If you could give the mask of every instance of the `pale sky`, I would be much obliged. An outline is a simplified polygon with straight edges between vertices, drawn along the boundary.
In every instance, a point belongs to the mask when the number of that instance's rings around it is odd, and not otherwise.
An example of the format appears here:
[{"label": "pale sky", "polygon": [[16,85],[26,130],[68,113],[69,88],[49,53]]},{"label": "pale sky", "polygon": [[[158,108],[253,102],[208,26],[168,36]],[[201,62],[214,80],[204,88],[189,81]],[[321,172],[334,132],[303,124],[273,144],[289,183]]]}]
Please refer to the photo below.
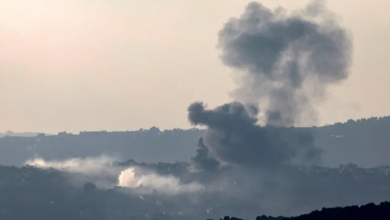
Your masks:
[{"label": "pale sky", "polygon": [[[249,1],[242,0],[85,0],[0,0],[0,131],[36,131],[54,133],[61,131],[76,132],[87,130],[135,130],[157,126],[164,129],[189,127],[186,108],[194,101],[203,101],[212,107],[230,101],[229,93],[234,87],[232,70],[224,66],[218,57],[220,51],[216,49],[218,32],[230,17],[240,15]],[[350,78],[345,82],[330,89],[328,99],[320,107],[319,125],[366,117],[390,115],[390,12],[390,0],[327,0],[328,8],[338,14],[342,25],[348,28],[353,34],[354,46],[353,64]],[[307,4],[309,0],[262,0],[263,5],[270,7],[282,6],[288,9],[298,9]]]}]

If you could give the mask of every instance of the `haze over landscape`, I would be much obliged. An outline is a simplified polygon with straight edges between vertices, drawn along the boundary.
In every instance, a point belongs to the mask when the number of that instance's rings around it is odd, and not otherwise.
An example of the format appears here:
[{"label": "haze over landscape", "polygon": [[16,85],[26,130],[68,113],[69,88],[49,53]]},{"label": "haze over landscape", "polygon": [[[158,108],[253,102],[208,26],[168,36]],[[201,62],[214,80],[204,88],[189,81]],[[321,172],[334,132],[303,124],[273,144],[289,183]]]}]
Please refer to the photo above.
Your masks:
[{"label": "haze over landscape", "polygon": [[267,1],[253,2],[231,1],[231,5],[220,1],[209,2],[165,0],[157,2],[125,1],[86,1],[7,0],[0,2],[0,62],[0,72],[4,80],[0,82],[2,104],[0,132],[0,219],[139,219],[219,219],[229,220],[254,219],[388,219],[390,215],[390,154],[390,88],[390,66],[385,57],[389,55],[390,19],[384,10],[390,3],[385,1],[359,2],[345,1]]}]

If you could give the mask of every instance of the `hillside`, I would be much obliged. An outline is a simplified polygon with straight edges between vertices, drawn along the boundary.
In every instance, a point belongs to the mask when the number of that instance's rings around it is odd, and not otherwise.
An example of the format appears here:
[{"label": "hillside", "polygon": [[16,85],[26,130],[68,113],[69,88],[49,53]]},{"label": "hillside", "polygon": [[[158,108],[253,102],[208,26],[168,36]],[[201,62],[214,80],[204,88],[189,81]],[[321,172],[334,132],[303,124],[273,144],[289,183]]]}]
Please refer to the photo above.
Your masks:
[{"label": "hillside", "polygon": [[[369,169],[364,169],[353,166],[345,166],[333,169],[314,167],[307,169],[292,167],[280,172],[288,185],[270,179],[265,182],[254,179],[250,179],[257,187],[248,188],[247,182],[253,175],[244,178],[234,177],[224,186],[227,191],[200,191],[196,193],[178,193],[173,195],[163,192],[170,187],[162,186],[156,190],[145,186],[127,188],[115,186],[117,179],[108,179],[110,172],[99,171],[96,175],[90,171],[86,173],[70,171],[62,171],[54,169],[43,169],[27,166],[21,168],[0,166],[0,218],[12,220],[22,219],[95,220],[123,220],[127,219],[142,220],[163,220],[167,219],[186,220],[194,220],[217,219],[224,215],[236,216],[247,219],[252,219],[259,215],[284,216],[296,216],[315,210],[320,210],[324,207],[343,207],[353,205],[362,205],[374,202],[378,203],[390,200],[390,177],[388,167]],[[182,163],[169,164],[165,163],[152,164],[138,163],[132,160],[112,166],[113,170],[117,168],[126,169],[130,167],[138,167],[150,170],[159,181],[165,178],[172,181],[172,177],[179,178],[184,183],[196,179],[202,184],[212,188],[214,180],[225,177],[224,173],[214,173],[212,178],[206,173],[189,173],[187,168],[190,164]],[[371,217],[380,214],[377,210],[389,206],[388,202],[376,207],[371,204],[357,211],[355,207],[343,209],[325,209],[292,219],[303,220],[308,219],[341,219],[338,217],[347,217],[344,219],[360,219],[349,217],[357,214],[359,218],[367,215]],[[106,188],[100,187],[103,179],[105,184],[112,182],[112,186]],[[273,219],[262,216],[257,219]],[[147,179],[147,173],[142,174]],[[369,219],[381,219],[379,218],[365,218]]]},{"label": "hillside", "polygon": [[[37,157],[47,160],[62,160],[77,157],[87,157],[103,155],[108,155],[116,157],[122,160],[131,159],[147,162],[165,162],[188,161],[190,157],[194,155],[195,147],[198,140],[203,134],[205,130],[193,129],[186,130],[178,129],[161,131],[154,127],[146,130],[117,132],[81,132],[77,134],[61,133],[51,136],[40,135],[36,137],[6,137],[0,138],[0,164],[9,165],[22,165],[26,160]],[[305,130],[313,136],[316,147],[322,149],[322,166],[334,167],[348,163],[355,163],[363,167],[370,167],[389,164],[388,156],[390,152],[390,116],[387,117],[364,119],[320,127],[304,128],[293,128]]]}]

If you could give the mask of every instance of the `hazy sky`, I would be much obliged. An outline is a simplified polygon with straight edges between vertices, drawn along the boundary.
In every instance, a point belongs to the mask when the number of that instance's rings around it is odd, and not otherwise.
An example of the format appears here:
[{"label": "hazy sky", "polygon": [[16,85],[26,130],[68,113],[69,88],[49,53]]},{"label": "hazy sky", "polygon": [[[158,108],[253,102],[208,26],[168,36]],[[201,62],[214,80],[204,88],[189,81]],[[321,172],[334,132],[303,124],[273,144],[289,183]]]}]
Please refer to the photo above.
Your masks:
[{"label": "hazy sky", "polygon": [[[234,86],[232,75],[233,71],[222,65],[216,45],[218,32],[230,17],[240,15],[249,1],[243,0],[153,0],[0,0],[0,131],[38,131],[54,133],[64,130],[74,132],[82,130],[131,130],[156,126],[162,128],[189,127],[186,109],[191,102],[201,100],[214,107],[230,100],[229,93]],[[355,118],[390,115],[390,12],[390,0],[328,0],[327,7],[340,16],[341,23],[352,32],[354,41],[354,57],[351,77],[346,82],[329,90],[328,100],[320,107],[320,125]],[[289,9],[297,9],[307,4],[309,0],[262,0],[263,4],[270,7],[282,6]]]}]

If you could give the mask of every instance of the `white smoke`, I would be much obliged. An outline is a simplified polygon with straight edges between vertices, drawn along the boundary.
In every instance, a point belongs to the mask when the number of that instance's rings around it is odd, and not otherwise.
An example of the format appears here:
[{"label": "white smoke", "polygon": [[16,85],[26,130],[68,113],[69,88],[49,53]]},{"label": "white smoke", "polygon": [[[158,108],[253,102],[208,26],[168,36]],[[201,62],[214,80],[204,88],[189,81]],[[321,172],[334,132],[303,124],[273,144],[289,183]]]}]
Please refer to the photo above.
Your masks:
[{"label": "white smoke", "polygon": [[162,176],[155,173],[149,171],[145,171],[139,168],[135,167],[130,167],[120,173],[118,180],[118,185],[122,187],[137,189],[147,192],[153,190],[157,190],[158,193],[171,195],[175,194],[186,193],[192,193],[200,191],[205,188],[201,184],[194,182],[188,184],[184,184],[177,178],[173,176]]},{"label": "white smoke", "polygon": [[90,182],[94,183],[97,187],[102,188],[114,188],[117,184],[117,178],[123,168],[113,166],[113,162],[115,159],[110,157],[103,156],[99,157],[75,158],[61,161],[47,161],[41,158],[37,158],[33,160],[26,161],[25,164],[26,165],[37,167],[44,169],[49,169],[51,168],[63,171],[64,173],[68,175],[70,182],[77,186],[81,186],[86,183]]},{"label": "white smoke", "polygon": [[112,164],[115,159],[110,157],[103,156],[99,157],[76,158],[60,161],[47,161],[41,158],[37,158],[33,160],[29,160],[25,162],[25,165],[35,166],[41,168],[52,168],[73,173],[76,173],[92,175],[117,175],[117,173],[121,171],[113,168]]},{"label": "white smoke", "polygon": [[47,161],[41,158],[30,160],[25,162],[25,165],[33,166],[45,169],[53,168],[71,174],[72,181],[81,184],[88,182],[92,182],[102,188],[111,188],[118,186],[135,190],[135,192],[146,193],[151,193],[155,190],[162,194],[171,195],[186,193],[192,193],[200,191],[204,188],[201,184],[195,182],[187,184],[183,184],[179,179],[171,175],[165,176],[160,175],[150,170],[138,167],[121,167],[113,165],[114,158],[102,156],[103,157],[76,158],[60,161]]}]

